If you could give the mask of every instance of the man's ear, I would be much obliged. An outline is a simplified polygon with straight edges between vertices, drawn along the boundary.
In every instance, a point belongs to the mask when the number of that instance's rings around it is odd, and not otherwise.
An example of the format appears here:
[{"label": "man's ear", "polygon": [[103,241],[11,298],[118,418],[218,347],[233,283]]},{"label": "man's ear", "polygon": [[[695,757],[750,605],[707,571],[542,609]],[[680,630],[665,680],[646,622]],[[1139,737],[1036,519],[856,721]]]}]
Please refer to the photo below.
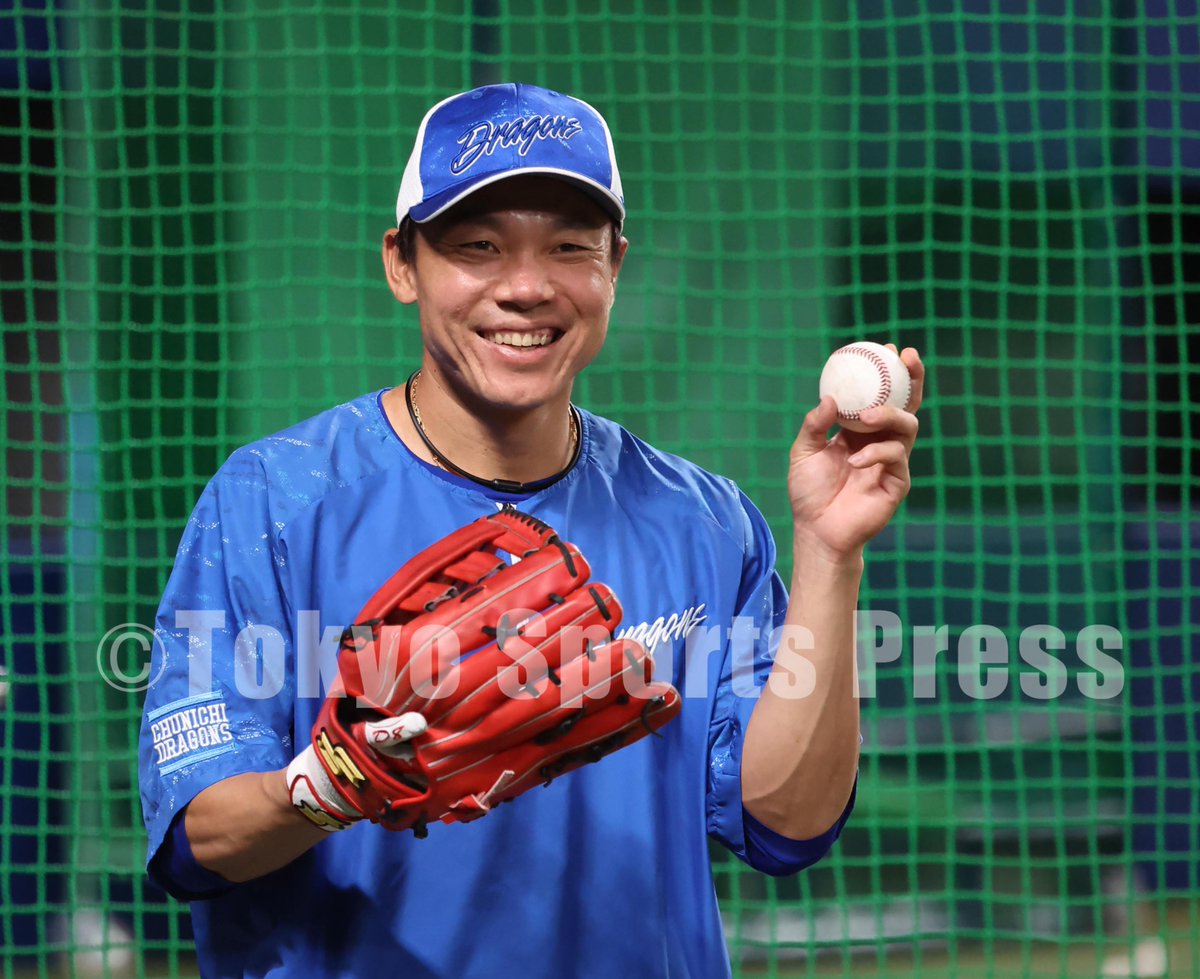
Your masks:
[{"label": "man's ear", "polygon": [[612,259],[613,283],[615,284],[629,246],[629,241],[625,236],[620,236],[617,240]]},{"label": "man's ear", "polygon": [[617,280],[629,245],[628,239],[622,236],[617,239],[614,245],[611,263],[612,277],[612,292],[609,305],[611,310],[611,308],[615,302],[615,297]]},{"label": "man's ear", "polygon": [[411,304],[418,301],[412,264],[404,261],[397,246],[396,239],[399,233],[397,228],[393,228],[386,232],[383,238],[381,255],[388,285],[397,300],[405,304]]}]

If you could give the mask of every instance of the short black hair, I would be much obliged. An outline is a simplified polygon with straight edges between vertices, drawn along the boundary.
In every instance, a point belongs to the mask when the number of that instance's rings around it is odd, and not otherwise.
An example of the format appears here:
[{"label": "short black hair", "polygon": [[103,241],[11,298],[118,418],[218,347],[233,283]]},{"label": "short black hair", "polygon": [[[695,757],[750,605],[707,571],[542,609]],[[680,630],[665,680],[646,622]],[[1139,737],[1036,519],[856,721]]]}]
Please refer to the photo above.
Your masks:
[{"label": "short black hair", "polygon": [[416,233],[416,224],[407,214],[399,225],[398,232],[395,238],[395,244],[401,259],[405,264],[411,264],[415,261],[416,249],[415,237]]}]

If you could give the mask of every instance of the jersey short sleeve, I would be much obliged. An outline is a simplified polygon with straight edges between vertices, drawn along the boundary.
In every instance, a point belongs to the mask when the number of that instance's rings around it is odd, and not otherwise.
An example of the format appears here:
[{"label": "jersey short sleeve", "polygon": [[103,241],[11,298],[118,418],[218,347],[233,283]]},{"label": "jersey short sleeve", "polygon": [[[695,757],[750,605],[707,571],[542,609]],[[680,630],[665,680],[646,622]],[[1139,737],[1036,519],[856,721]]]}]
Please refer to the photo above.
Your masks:
[{"label": "jersey short sleeve", "polygon": [[709,765],[706,806],[708,832],[742,860],[750,862],[746,847],[741,790],[741,760],[745,729],[773,663],[772,636],[787,616],[788,594],[775,568],[776,548],[765,519],[746,496],[737,490],[738,506],[731,508],[736,524],[728,529],[742,538],[744,553],[739,591],[715,686],[709,733]]},{"label": "jersey short sleeve", "polygon": [[281,579],[287,574],[286,552],[273,530],[268,481],[261,458],[245,448],[235,453],[204,490],[185,529],[156,618],[156,639],[139,741],[140,794],[149,838],[148,862],[155,856],[175,817],[204,788],[239,773],[280,769],[292,759],[292,638],[288,625],[292,618]]},{"label": "jersey short sleeve", "polygon": [[710,729],[707,804],[708,833],[754,869],[776,876],[794,873],[821,859],[837,840],[855,804],[853,791],[838,821],[814,840],[796,841],[781,837],[758,822],[743,808],[741,792],[741,761],[745,730],[774,662],[778,632],[786,620],[789,598],[786,586],[775,569],[777,549],[764,516],[739,489],[737,513],[744,542],[742,576],[735,611],[716,688]]}]

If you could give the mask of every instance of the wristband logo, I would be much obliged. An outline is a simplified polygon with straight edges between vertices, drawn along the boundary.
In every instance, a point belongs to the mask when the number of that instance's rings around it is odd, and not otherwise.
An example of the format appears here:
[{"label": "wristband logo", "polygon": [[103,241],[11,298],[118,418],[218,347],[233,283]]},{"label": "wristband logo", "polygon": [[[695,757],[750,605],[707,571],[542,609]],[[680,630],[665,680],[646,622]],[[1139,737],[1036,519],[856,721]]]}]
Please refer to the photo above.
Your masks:
[{"label": "wristband logo", "polygon": [[340,745],[335,746],[331,742],[326,731],[322,730],[316,741],[316,747],[329,771],[333,776],[341,778],[356,788],[360,788],[366,782],[366,778],[347,753]]},{"label": "wristband logo", "polygon": [[[335,832],[346,828],[350,825],[315,805],[306,798],[299,796],[297,788],[293,786],[292,797],[294,807],[314,825],[327,832]],[[311,788],[306,786],[304,791],[311,794]]]}]

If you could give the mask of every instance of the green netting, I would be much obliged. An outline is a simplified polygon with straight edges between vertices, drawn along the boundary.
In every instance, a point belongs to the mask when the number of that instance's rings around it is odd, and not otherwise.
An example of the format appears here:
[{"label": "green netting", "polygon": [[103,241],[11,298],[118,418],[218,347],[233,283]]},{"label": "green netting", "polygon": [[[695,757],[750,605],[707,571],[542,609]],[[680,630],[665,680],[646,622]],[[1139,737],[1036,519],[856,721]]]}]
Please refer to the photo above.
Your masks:
[{"label": "green netting", "polygon": [[[431,102],[476,83],[513,78],[567,90],[599,106],[614,129],[628,199],[631,246],[607,348],[581,384],[577,399],[657,443],[739,480],[787,542],[786,451],[827,352],[847,339],[897,340],[920,347],[932,373],[912,496],[871,553],[863,607],[876,614],[863,667],[865,743],[858,810],[834,856],[795,879],[768,880],[713,852],[734,966],[744,975],[1031,976],[1161,975],[1200,974],[1197,711],[1198,521],[1194,513],[1200,361],[1200,18],[1195,0],[1069,0],[1007,5],[978,0],[711,0],[318,0],[82,2],[8,1],[0,12],[4,88],[0,90],[0,205],[5,392],[2,653],[8,681],[0,713],[0,934],[7,974],[191,974],[186,910],[145,884],[134,766],[139,697],[102,680],[137,673],[134,643],[114,662],[96,659],[101,636],[120,623],[150,623],[184,520],[203,483],[235,445],[407,374],[419,354],[414,316],[394,303],[379,274],[378,249],[416,124]],[[989,675],[959,669],[985,641],[1008,652]],[[1097,655],[1097,624],[1119,632],[1120,649]],[[1038,640],[1064,665],[1036,669]]]}]

